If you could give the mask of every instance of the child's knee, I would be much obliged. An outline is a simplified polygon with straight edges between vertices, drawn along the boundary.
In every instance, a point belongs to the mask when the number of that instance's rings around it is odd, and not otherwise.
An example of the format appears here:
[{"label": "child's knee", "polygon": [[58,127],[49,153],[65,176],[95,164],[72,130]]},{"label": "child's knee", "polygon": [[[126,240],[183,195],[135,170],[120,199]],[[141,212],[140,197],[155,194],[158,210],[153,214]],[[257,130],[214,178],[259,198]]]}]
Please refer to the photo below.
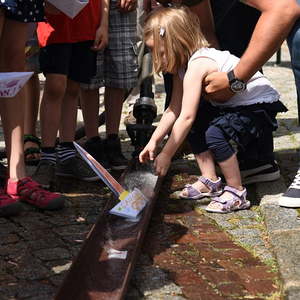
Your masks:
[{"label": "child's knee", "polygon": [[58,101],[60,99],[63,97],[66,91],[67,79],[65,75],[57,74],[47,74],[46,77],[46,83],[45,92],[49,98],[51,98]]},{"label": "child's knee", "polygon": [[231,157],[234,152],[235,152],[231,145],[224,135],[223,131],[219,128],[215,126],[210,126],[207,130],[205,135],[208,148],[210,149],[213,154],[214,157],[217,162],[221,162]]}]

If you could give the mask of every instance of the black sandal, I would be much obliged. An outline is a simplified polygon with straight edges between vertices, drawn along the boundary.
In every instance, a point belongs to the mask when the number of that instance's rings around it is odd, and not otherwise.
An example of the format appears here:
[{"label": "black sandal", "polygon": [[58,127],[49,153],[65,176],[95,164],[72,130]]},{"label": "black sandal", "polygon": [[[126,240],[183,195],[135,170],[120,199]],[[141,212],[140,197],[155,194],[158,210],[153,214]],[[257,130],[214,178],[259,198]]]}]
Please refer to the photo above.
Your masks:
[{"label": "black sandal", "polygon": [[34,154],[40,154],[41,152],[40,148],[41,144],[41,143],[40,139],[36,136],[35,135],[25,134],[24,137],[24,144],[27,142],[31,142],[36,144],[39,147],[30,147],[25,150],[24,151],[24,156],[25,164],[27,165],[34,166],[38,164],[40,160],[39,158],[27,158],[27,156]]}]

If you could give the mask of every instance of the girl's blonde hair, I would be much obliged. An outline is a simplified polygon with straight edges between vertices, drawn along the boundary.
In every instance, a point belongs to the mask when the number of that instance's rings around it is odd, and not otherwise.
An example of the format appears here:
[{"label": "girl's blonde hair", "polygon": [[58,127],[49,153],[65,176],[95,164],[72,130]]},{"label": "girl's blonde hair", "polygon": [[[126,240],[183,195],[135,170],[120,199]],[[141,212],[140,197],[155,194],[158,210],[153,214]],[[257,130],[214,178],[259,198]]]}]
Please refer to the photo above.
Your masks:
[{"label": "girl's blonde hair", "polygon": [[[157,73],[164,72],[176,73],[181,67],[186,65],[189,59],[194,52],[200,48],[205,47],[209,45],[201,31],[198,17],[186,7],[182,6],[180,7],[165,7],[159,8],[152,12],[146,19],[144,29],[144,37],[145,41],[152,39],[153,43],[153,54],[154,68]],[[162,47],[167,61],[164,61],[161,52]]]}]

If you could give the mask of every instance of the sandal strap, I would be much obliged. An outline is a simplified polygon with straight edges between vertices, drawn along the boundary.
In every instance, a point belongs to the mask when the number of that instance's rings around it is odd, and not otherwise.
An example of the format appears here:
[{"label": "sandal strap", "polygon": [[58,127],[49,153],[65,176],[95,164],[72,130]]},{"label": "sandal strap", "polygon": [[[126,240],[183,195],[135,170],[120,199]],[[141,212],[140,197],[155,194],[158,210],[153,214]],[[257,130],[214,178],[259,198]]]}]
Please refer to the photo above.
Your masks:
[{"label": "sandal strap", "polygon": [[240,198],[246,197],[246,190],[245,188],[241,191],[230,186],[225,186],[224,189],[224,191],[227,191]]},{"label": "sandal strap", "polygon": [[221,179],[219,176],[217,181],[213,181],[210,179],[203,176],[201,176],[197,179],[201,182],[208,187],[211,191],[212,192],[216,192],[220,190],[221,188],[222,182],[221,184]]},{"label": "sandal strap", "polygon": [[29,134],[25,134],[24,137],[24,143],[28,142],[32,142],[37,144],[40,148],[41,145],[41,141],[40,140],[37,136]]},{"label": "sandal strap", "polygon": [[230,203],[232,201],[237,198],[242,202],[244,202],[246,198],[247,193],[245,188],[241,191],[229,186],[225,186],[222,194],[227,191],[227,192],[231,193],[234,197],[233,199],[223,199],[219,196],[220,197],[214,197],[213,200],[214,201],[224,204],[226,203]]}]

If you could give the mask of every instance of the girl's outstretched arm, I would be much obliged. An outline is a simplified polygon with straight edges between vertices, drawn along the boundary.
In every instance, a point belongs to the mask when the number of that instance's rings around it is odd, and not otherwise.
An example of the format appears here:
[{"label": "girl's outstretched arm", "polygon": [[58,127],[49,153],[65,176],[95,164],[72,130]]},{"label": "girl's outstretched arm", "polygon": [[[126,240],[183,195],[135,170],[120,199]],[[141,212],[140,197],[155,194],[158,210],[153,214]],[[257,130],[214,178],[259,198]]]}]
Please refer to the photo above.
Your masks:
[{"label": "girl's outstretched arm", "polygon": [[154,160],[155,152],[157,147],[168,133],[170,132],[173,125],[180,113],[181,107],[181,103],[183,92],[183,84],[182,80],[177,75],[173,77],[173,87],[171,101],[169,106],[164,112],[158,126],[152,135],[150,140],[143,150],[140,152],[139,159],[142,163],[148,160]]},{"label": "girl's outstretched arm", "polygon": [[161,152],[155,160],[155,167],[158,175],[165,175],[170,165],[171,159],[189,132],[195,119],[200,101],[202,89],[202,82],[206,75],[217,70],[217,66],[216,62],[209,58],[205,57],[200,57],[190,62],[183,81],[183,93],[181,110],[179,116],[176,120],[172,129],[172,131],[168,141]]}]

